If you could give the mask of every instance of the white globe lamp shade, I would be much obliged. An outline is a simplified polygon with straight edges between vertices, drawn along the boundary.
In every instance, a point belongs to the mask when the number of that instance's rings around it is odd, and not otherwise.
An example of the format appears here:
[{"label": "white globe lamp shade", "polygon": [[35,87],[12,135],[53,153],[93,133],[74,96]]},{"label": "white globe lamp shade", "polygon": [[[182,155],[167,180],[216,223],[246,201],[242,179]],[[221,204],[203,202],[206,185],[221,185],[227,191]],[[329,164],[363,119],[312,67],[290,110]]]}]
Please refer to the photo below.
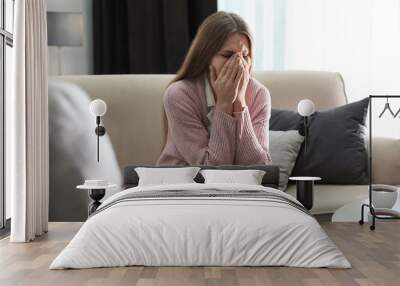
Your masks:
[{"label": "white globe lamp shade", "polygon": [[107,109],[107,105],[103,100],[99,99],[94,99],[90,104],[89,108],[91,113],[95,116],[102,116],[106,113]]},{"label": "white globe lamp shade", "polygon": [[299,102],[297,107],[298,111],[299,114],[304,117],[309,116],[313,114],[315,110],[314,102],[308,99],[304,99]]}]

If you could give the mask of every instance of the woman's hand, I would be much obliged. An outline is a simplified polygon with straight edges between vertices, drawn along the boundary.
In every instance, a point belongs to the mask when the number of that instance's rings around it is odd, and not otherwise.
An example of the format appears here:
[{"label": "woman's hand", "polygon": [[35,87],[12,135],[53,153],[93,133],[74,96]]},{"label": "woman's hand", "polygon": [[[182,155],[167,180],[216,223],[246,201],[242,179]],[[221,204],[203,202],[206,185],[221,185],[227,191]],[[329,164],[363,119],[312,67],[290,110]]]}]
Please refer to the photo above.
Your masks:
[{"label": "woman's hand", "polygon": [[222,111],[226,113],[231,114],[233,109],[233,104],[237,98],[239,93],[240,82],[244,74],[244,69],[240,68],[240,58],[237,54],[233,54],[225,63],[217,77],[214,67],[210,65],[210,81],[217,98],[216,103],[216,110]]},{"label": "woman's hand", "polygon": [[233,112],[239,112],[241,111],[247,106],[246,101],[246,92],[250,77],[251,60],[249,63],[241,56],[240,57],[240,67],[242,70],[243,75],[240,82],[239,87],[238,95],[233,105]]}]

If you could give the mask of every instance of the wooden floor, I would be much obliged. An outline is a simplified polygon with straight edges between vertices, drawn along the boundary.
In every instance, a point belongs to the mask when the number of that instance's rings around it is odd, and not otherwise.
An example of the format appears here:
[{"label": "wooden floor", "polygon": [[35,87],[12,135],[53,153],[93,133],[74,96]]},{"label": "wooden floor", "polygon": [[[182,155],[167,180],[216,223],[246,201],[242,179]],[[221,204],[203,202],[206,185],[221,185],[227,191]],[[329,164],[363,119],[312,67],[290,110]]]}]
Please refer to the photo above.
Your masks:
[{"label": "wooden floor", "polygon": [[370,231],[367,225],[360,226],[355,223],[324,223],[322,225],[332,239],[344,253],[354,267],[348,270],[336,269],[312,269],[281,267],[132,267],[77,270],[48,270],[49,265],[54,258],[59,253],[80,227],[81,223],[51,223],[49,233],[43,237],[31,243],[25,244],[10,244],[7,237],[0,241],[0,286],[14,285],[66,285],[70,286],[79,285],[138,285],[142,286],[159,285],[175,286],[184,285],[279,285],[368,285],[400,285],[400,222],[379,222],[375,231]]}]

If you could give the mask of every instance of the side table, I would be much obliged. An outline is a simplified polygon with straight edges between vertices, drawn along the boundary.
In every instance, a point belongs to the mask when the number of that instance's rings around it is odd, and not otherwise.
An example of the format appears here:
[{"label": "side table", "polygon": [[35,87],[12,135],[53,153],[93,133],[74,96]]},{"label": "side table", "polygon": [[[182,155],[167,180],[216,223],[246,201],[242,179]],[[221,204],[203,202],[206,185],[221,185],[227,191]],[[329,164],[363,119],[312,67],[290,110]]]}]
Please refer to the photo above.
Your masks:
[{"label": "side table", "polygon": [[313,206],[313,193],[314,181],[321,180],[321,178],[319,177],[315,177],[303,176],[301,177],[289,177],[290,180],[295,181],[296,181],[296,196],[297,200],[303,204],[306,209],[311,210]]}]

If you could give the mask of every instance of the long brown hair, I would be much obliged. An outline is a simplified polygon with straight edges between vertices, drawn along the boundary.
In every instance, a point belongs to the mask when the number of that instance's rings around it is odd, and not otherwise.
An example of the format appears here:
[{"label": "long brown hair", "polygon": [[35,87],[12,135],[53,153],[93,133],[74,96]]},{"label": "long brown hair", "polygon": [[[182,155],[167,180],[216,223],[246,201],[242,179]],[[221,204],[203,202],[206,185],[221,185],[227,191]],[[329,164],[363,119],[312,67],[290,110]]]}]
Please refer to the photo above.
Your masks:
[{"label": "long brown hair", "polygon": [[[247,36],[250,44],[250,57],[253,62],[254,48],[254,40],[247,24],[238,14],[221,11],[209,15],[199,27],[195,37],[192,42],[184,61],[173,80],[168,85],[180,80],[194,78],[202,74],[207,71],[212,59],[220,50],[231,33],[239,33]],[[167,119],[164,108],[163,109],[163,118],[165,131],[164,136],[164,147],[167,141],[168,129]]]}]

